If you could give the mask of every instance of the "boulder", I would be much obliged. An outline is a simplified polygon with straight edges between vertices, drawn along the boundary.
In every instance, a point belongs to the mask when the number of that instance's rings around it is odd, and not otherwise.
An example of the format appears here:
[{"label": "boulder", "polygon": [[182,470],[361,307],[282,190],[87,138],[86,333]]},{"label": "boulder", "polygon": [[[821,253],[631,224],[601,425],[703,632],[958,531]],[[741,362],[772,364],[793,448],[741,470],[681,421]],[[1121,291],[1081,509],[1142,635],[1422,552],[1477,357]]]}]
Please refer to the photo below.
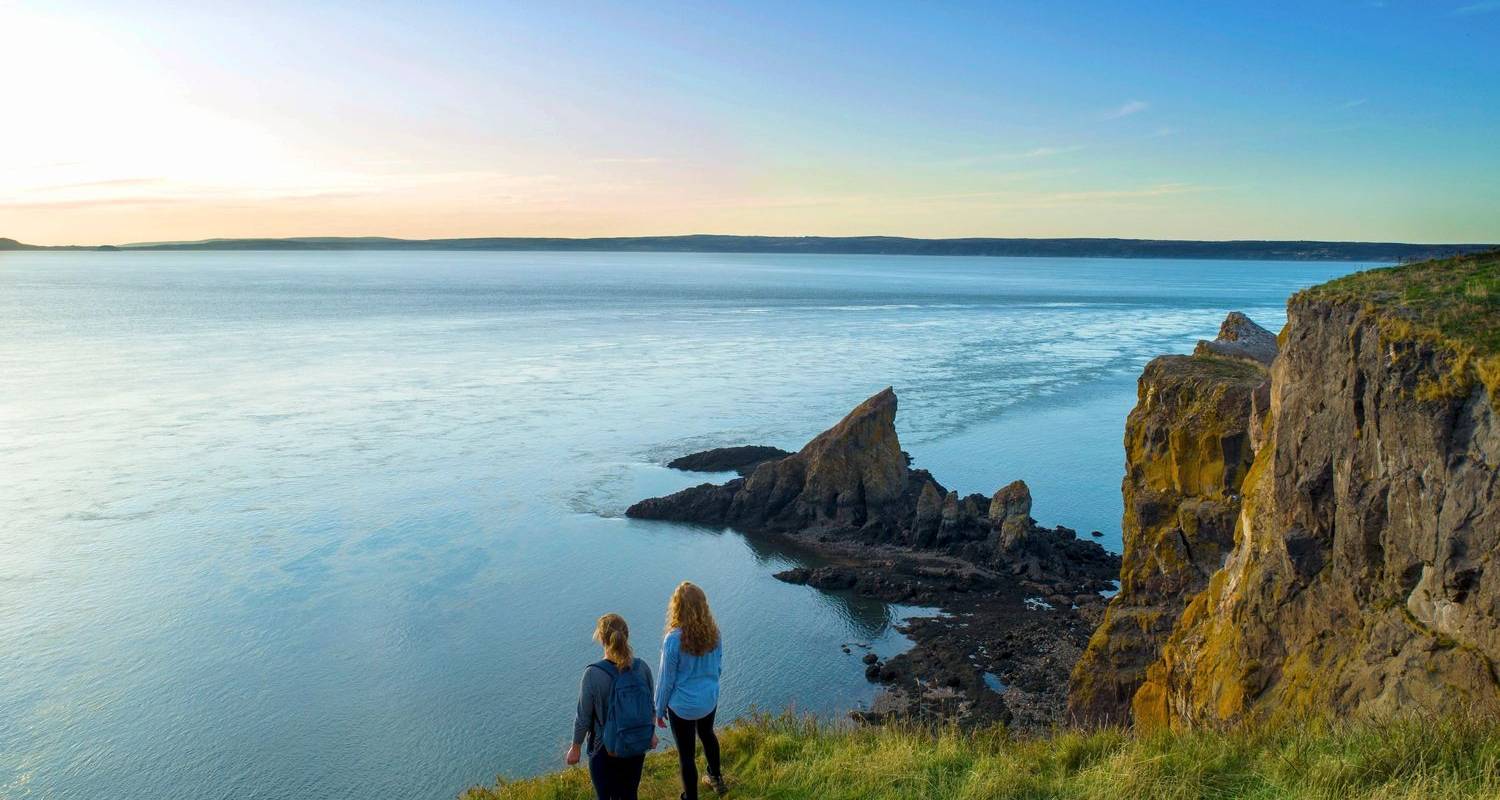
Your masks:
[{"label": "boulder", "polygon": [[1244,314],[1238,311],[1229,313],[1222,324],[1217,338],[1211,341],[1199,340],[1193,355],[1233,358],[1255,362],[1267,367],[1272,364],[1278,352],[1277,336],[1251,320]]}]

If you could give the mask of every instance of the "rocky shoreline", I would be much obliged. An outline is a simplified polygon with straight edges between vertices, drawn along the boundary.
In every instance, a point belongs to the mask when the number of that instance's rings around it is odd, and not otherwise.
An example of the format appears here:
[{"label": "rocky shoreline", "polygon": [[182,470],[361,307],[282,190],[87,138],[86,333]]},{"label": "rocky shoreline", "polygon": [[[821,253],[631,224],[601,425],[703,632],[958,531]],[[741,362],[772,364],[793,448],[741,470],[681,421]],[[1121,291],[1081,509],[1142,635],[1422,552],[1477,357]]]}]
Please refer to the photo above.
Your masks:
[{"label": "rocky shoreline", "polygon": [[896,627],[913,641],[913,648],[884,661],[867,654],[866,679],[885,688],[871,710],[851,713],[860,722],[879,723],[889,716],[966,724],[1000,722],[1019,730],[1045,730],[1061,719],[1066,708],[1068,676],[1104,611],[1107,600],[1099,591],[1073,596],[1041,594],[1046,588],[951,557],[896,548],[879,548],[872,552],[857,552],[845,545],[825,544],[818,551],[836,563],[811,568],[797,567],[776,574],[778,579],[831,592],[845,592],[888,602],[936,608],[938,615],[912,617]]},{"label": "rocky shoreline", "polygon": [[1030,517],[1031,495],[1025,483],[1015,480],[988,497],[947,491],[926,470],[912,469],[909,455],[900,450],[894,426],[897,398],[888,388],[863,403],[797,453],[778,457],[773,447],[726,448],[683,456],[670,466],[717,471],[739,470],[743,476],[721,484],[704,484],[632,505],[627,516],[732,528],[750,536],[783,539],[817,555],[826,564],[785,570],[776,578],[820,589],[939,609],[939,616],[911,618],[899,628],[915,642],[912,649],[883,662],[867,654],[867,678],[886,687],[873,709],[852,715],[870,724],[894,716],[970,724],[1003,722],[1017,729],[1044,729],[1062,720],[1066,710],[1068,677],[1100,619],[1120,568],[1120,558],[1067,528],[1043,529]]}]

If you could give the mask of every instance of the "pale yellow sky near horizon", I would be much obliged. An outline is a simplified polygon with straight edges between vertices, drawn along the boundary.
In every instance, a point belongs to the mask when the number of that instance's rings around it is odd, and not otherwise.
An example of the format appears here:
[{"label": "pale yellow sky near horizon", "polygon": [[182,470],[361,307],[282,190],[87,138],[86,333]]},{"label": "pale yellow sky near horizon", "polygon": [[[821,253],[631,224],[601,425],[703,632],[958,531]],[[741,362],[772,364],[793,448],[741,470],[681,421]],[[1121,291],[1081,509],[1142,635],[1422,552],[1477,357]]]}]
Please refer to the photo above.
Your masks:
[{"label": "pale yellow sky near horizon", "polygon": [[[256,6],[217,2],[192,5],[0,2],[0,93],[13,113],[0,128],[0,236],[36,244],[107,244],[220,237],[347,236],[443,237],[725,234],[1317,239],[1435,242],[1500,240],[1492,184],[1451,191],[1481,153],[1460,157],[1479,134],[1463,127],[1425,150],[1409,143],[1437,122],[1391,130],[1396,118],[1339,86],[1288,112],[1286,93],[1207,110],[1208,95],[1174,86],[1176,75],[1120,56],[1064,74],[1046,32],[1007,22],[996,29],[1010,49],[962,50],[962,30],[944,31],[944,48],[909,54],[870,39],[901,32],[893,26],[807,48],[772,20],[746,23],[724,9],[706,22],[600,5],[592,15],[450,7]],[[994,81],[979,68],[1033,71],[1027,81]],[[800,22],[853,25],[854,17]],[[1035,66],[1016,54],[1039,49]]]}]

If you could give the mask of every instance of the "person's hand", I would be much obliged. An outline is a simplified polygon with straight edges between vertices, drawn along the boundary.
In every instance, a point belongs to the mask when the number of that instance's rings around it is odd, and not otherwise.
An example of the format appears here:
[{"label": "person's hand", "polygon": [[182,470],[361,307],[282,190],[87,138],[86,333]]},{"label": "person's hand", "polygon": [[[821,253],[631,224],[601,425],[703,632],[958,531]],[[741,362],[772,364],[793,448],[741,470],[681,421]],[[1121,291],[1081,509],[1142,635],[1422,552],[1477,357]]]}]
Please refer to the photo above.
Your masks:
[{"label": "person's hand", "polygon": [[657,748],[659,741],[657,736],[654,732],[651,742],[650,747],[653,750]]},{"label": "person's hand", "polygon": [[565,763],[570,766],[578,765],[581,757],[580,746],[575,743],[569,747],[565,755]]},{"label": "person's hand", "polygon": [[665,717],[659,716],[656,720],[656,725],[660,728],[665,729],[667,726],[667,722]]}]

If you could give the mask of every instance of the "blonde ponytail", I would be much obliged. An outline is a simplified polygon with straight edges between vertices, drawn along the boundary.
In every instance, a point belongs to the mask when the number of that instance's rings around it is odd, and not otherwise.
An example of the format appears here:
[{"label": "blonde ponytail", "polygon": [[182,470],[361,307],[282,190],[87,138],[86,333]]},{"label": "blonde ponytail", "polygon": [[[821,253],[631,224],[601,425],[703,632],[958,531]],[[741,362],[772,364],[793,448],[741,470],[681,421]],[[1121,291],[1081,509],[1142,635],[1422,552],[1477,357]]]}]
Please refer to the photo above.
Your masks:
[{"label": "blonde ponytail", "polygon": [[626,621],[619,614],[609,613],[599,617],[593,638],[603,646],[606,658],[622,670],[629,670],[633,663],[633,652],[629,643],[629,630]]}]

